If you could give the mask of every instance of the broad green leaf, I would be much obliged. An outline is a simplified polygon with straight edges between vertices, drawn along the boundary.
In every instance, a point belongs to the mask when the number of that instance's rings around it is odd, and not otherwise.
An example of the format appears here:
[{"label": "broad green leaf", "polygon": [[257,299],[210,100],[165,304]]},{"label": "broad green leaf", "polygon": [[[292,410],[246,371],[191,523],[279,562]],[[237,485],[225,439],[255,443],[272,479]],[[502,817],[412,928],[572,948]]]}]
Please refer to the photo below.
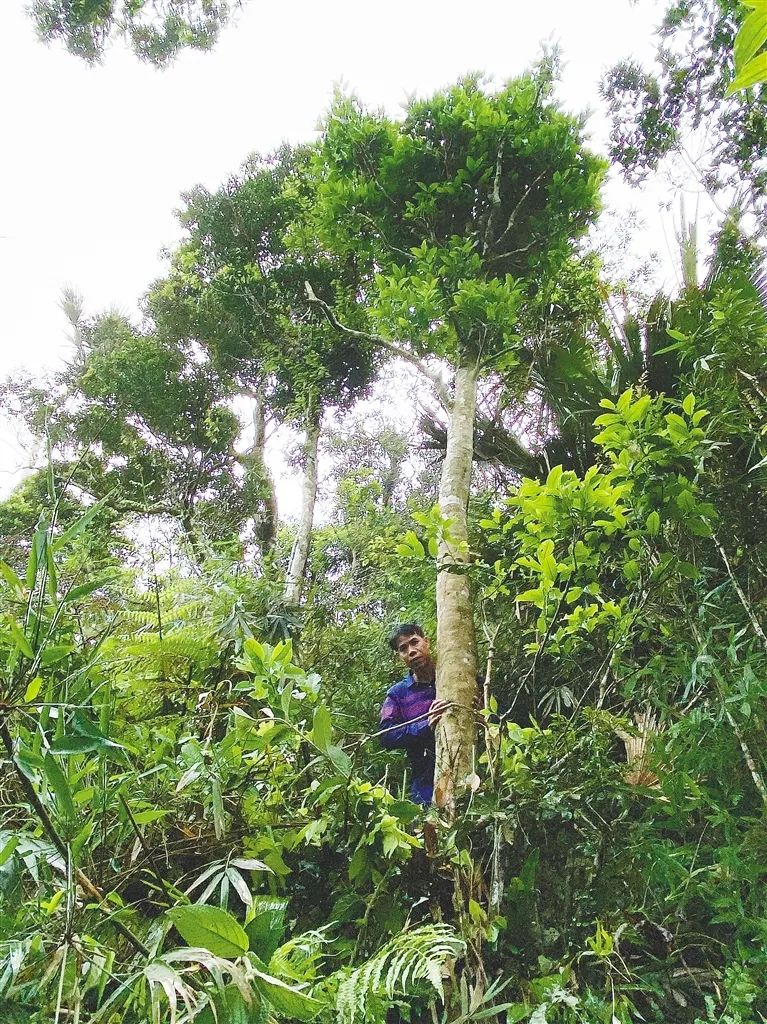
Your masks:
[{"label": "broad green leaf", "polygon": [[194,1017],[194,1024],[264,1024],[267,1018],[262,1011],[262,1002],[260,994],[256,992],[252,992],[251,1003],[247,1003],[243,995],[235,985],[228,985],[215,1000],[216,1012],[209,1006],[204,1008],[201,1013]]},{"label": "broad green leaf", "polygon": [[767,80],[767,52],[762,52],[747,63],[728,88],[726,94],[728,96],[742,89],[748,88]]},{"label": "broad green leaf", "polygon": [[24,698],[25,702],[29,703],[35,700],[41,689],[43,684],[43,680],[41,676],[36,676],[28,685],[25,691]]},{"label": "broad green leaf", "polygon": [[616,404],[617,411],[622,413],[625,412],[631,403],[633,396],[633,388],[628,388],[620,396]]},{"label": "broad green leaf", "polygon": [[330,744],[327,748],[325,753],[339,773],[347,777],[351,776],[352,766],[352,760],[341,747]]},{"label": "broad green leaf", "polygon": [[238,957],[248,951],[249,945],[247,934],[233,916],[226,911],[216,907],[204,905],[174,907],[167,911],[167,915],[187,943],[191,946],[203,947],[215,955],[230,959]]},{"label": "broad green leaf", "polygon": [[767,9],[759,8],[754,10],[746,17],[737,33],[734,43],[734,59],[736,71],[739,74],[767,40]]},{"label": "broad green leaf", "polygon": [[45,666],[52,665],[68,656],[74,649],[71,644],[62,644],[47,647],[41,652],[40,659],[41,664]]},{"label": "broad green leaf", "polygon": [[651,536],[657,536],[660,528],[660,518],[657,511],[652,511],[648,516],[646,522],[646,529]]},{"label": "broad green leaf", "polygon": [[253,898],[251,912],[254,916],[245,929],[248,937],[251,950],[262,960],[267,964],[281,941],[285,926],[285,916],[288,900],[284,898],[256,894]]},{"label": "broad green leaf", "polygon": [[50,745],[51,752],[61,755],[67,755],[89,753],[97,750],[103,746],[103,741],[92,737],[85,737],[77,735],[65,735],[55,738]]},{"label": "broad green leaf", "polygon": [[259,991],[263,995],[279,1014],[300,1021],[308,1021],[313,1020],[326,1004],[308,995],[296,987],[287,984],[279,979],[268,974],[259,969],[254,962],[257,958],[251,957],[251,969],[254,976],[254,983]]},{"label": "broad green leaf", "polygon": [[692,416],[695,408],[695,398],[694,394],[688,394],[683,401],[682,406],[683,410],[687,416]]},{"label": "broad green leaf", "polygon": [[324,705],[320,704],[315,710],[313,718],[312,729],[312,740],[319,749],[326,753],[331,743],[332,735],[332,725],[330,713]]}]

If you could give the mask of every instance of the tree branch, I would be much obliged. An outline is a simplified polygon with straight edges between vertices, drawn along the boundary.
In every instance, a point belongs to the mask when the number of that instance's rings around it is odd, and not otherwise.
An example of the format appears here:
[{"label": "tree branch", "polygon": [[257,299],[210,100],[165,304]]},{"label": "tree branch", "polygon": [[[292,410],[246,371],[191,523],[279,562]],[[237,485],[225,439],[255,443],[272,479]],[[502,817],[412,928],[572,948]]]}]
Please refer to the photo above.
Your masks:
[{"label": "tree branch", "polygon": [[329,323],[338,332],[347,336],[370,342],[381,347],[414,366],[433,386],[442,405],[449,411],[451,405],[451,400],[448,392],[438,375],[409,350],[379,335],[351,328],[341,323],[337,318],[331,307],[323,300],[317,297],[310,283],[305,281],[305,291],[309,304],[317,306],[322,312]]}]

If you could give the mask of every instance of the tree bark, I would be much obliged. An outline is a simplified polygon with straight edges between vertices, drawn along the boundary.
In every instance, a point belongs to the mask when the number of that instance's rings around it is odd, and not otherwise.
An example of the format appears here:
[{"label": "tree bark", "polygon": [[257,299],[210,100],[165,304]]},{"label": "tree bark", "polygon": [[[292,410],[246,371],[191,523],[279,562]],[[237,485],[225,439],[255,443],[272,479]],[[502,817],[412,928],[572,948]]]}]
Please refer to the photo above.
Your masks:
[{"label": "tree bark", "polygon": [[447,449],[440,480],[439,505],[442,518],[450,521],[448,538],[440,544],[437,584],[437,648],[436,697],[451,704],[442,716],[436,730],[435,802],[450,814],[454,814],[456,797],[464,786],[471,767],[475,740],[474,703],[477,690],[475,641],[472,598],[468,570],[469,563],[467,511],[472,465],[478,369],[475,365],[460,366],[456,371],[454,395],[448,424]]},{"label": "tree bark", "polygon": [[284,592],[284,603],[289,606],[298,606],[300,602],[311,539],[318,480],[318,447],[320,432],[320,415],[308,423],[304,452],[304,475],[301,511],[297,533],[291,554]]},{"label": "tree bark", "polygon": [[275,486],[265,460],[265,409],[263,396],[259,390],[250,393],[254,403],[252,414],[254,433],[253,443],[245,458],[249,472],[258,478],[260,496],[263,503],[263,510],[257,515],[255,532],[264,555],[273,548],[276,537],[278,518],[278,510]]}]

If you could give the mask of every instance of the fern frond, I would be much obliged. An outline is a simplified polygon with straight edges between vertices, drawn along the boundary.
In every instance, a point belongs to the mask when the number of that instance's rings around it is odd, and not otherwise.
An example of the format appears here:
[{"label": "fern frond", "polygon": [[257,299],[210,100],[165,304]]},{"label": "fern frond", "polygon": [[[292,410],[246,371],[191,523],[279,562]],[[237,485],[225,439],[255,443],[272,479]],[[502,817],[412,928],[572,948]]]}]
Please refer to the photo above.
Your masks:
[{"label": "fern frond", "polygon": [[465,944],[448,925],[434,924],[419,927],[395,937],[379,950],[373,957],[342,980],[339,985],[336,1005],[341,1024],[353,1024],[359,1015],[364,1017],[365,1007],[373,997],[383,996],[392,1001],[397,995],[406,995],[418,988],[420,983],[426,983],[443,999],[442,968],[445,963],[460,956],[465,951]]}]

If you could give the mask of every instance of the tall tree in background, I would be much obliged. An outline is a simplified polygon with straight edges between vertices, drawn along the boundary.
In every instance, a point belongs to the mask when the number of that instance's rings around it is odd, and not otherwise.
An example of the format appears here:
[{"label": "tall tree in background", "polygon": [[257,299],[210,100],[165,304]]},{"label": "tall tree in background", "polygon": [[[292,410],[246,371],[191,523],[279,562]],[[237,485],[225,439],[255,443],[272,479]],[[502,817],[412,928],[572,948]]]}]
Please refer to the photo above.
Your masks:
[{"label": "tall tree in background", "polygon": [[45,384],[37,380],[4,387],[3,407],[23,420],[33,435],[49,445],[55,471],[88,501],[105,498],[114,514],[113,523],[123,525],[133,517],[164,516],[180,524],[193,551],[202,556],[207,542],[239,535],[250,518],[257,536],[269,516],[269,502],[259,500],[259,488],[247,460],[235,448],[241,426],[230,406],[230,386],[200,350],[161,338],[153,329],[138,330],[123,315],[112,313],[85,320],[79,300],[70,294],[63,305],[72,323],[74,352],[66,368]]},{"label": "tall tree in background", "polygon": [[767,111],[765,86],[757,84],[754,88],[728,96],[728,89],[735,77],[735,36],[749,8],[738,0],[682,0],[669,5],[659,31],[660,40],[653,68],[647,71],[635,61],[624,61],[609,71],[601,87],[612,115],[611,157],[621,165],[628,180],[637,184],[674,154],[680,162],[683,181],[692,177],[713,197],[754,215],[753,230],[762,231],[767,203]]},{"label": "tall tree in background", "polygon": [[[356,101],[339,97],[326,120],[323,146],[325,229],[341,254],[367,256],[370,271],[364,294],[380,334],[360,334],[343,323],[342,314],[318,297],[316,303],[342,336],[364,339],[415,364],[433,385],[447,411],[447,439],[439,491],[442,526],[438,532],[437,629],[438,652],[437,697],[450,705],[438,728],[436,794],[438,802],[451,809],[471,766],[475,734],[473,706],[476,689],[476,663],[469,563],[467,508],[472,467],[478,383],[482,377],[513,367],[534,331],[547,281],[555,280],[597,212],[604,163],[583,149],[581,122],[558,111],[551,97],[552,69],[546,62],[536,72],[517,79],[495,94],[483,88],[478,78],[469,78],[428,100],[410,102],[402,122],[364,111]],[[435,358],[449,371],[450,383],[444,385]]]},{"label": "tall tree in background", "polygon": [[280,422],[288,423],[303,433],[303,492],[295,541],[286,576],[285,603],[299,604],[310,541],[317,487],[319,437],[325,409],[346,409],[368,389],[375,373],[374,347],[339,337],[325,319],[311,316],[304,285],[362,326],[365,315],[356,302],[357,277],[355,260],[337,257],[320,246],[312,227],[315,197],[309,151],[284,148],[271,158],[252,157],[240,176],[212,195],[200,188],[189,197],[182,219],[189,236],[174,257],[172,275],[155,287],[148,304],[160,330],[188,343],[200,344],[243,395]]},{"label": "tall tree in background", "polygon": [[139,58],[159,67],[168,65],[184,47],[207,51],[214,46],[222,29],[241,0],[99,0],[33,0],[30,13],[41,39],[46,42],[63,41],[68,51],[91,64],[100,62],[108,44],[116,38],[125,38],[133,51]]}]

